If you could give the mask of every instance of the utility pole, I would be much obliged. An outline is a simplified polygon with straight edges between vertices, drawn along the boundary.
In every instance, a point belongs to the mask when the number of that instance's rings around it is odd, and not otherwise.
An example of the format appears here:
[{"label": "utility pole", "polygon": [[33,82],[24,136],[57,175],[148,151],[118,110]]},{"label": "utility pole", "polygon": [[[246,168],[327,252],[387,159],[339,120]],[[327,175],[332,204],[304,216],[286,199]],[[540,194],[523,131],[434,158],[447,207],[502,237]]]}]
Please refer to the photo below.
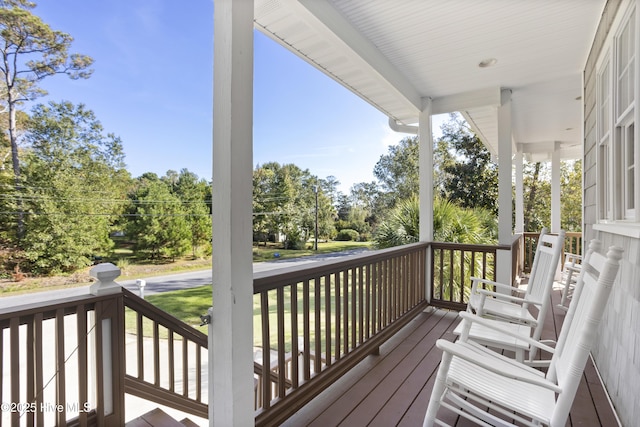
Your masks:
[{"label": "utility pole", "polygon": [[318,186],[316,185],[314,186],[315,198],[315,237],[314,250],[317,251],[318,249]]}]

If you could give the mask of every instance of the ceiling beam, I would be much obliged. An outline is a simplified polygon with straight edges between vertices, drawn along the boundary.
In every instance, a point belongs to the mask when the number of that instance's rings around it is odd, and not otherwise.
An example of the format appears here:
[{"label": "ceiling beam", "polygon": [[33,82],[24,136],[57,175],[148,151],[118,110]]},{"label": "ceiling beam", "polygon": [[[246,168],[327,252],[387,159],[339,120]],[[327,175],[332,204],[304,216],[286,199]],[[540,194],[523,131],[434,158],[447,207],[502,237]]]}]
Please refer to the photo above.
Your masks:
[{"label": "ceiling beam", "polygon": [[325,36],[330,37],[344,46],[351,54],[352,59],[354,54],[360,60],[363,67],[370,70],[371,74],[376,75],[378,81],[388,90],[394,91],[415,109],[417,114],[422,108],[422,97],[410,81],[404,77],[390,61],[381,53],[377,47],[366,38],[357,30],[327,1],[309,0],[288,0],[292,4],[300,4],[310,14],[326,28]]},{"label": "ceiling beam", "polygon": [[501,105],[501,87],[493,87],[491,88],[481,89],[447,96],[434,98],[432,104],[433,114],[441,114],[455,112],[461,112],[483,107],[497,107]]}]

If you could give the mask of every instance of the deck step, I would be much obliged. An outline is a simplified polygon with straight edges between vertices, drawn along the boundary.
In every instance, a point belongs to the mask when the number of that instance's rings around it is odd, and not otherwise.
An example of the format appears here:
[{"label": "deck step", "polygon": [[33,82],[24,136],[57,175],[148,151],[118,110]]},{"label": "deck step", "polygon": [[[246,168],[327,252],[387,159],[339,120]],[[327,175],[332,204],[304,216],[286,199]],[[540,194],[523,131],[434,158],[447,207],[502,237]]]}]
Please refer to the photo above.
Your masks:
[{"label": "deck step", "polygon": [[179,422],[163,411],[160,408],[156,408],[132,420],[125,424],[125,427],[197,427],[197,424],[186,418]]}]

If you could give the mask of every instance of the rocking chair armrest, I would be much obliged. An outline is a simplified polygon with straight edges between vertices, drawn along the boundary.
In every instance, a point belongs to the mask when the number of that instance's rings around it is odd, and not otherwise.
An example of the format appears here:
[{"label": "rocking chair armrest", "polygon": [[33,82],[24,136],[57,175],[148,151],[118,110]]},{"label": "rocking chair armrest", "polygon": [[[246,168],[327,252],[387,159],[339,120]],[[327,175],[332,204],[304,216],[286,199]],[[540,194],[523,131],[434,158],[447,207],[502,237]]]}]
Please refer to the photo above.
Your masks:
[{"label": "rocking chair armrest", "polygon": [[525,304],[524,303],[537,306],[541,306],[543,302],[526,299],[520,297],[503,294],[483,289],[478,291],[484,298],[488,297],[492,297],[510,302],[521,304]]},{"label": "rocking chair armrest", "polygon": [[574,254],[570,252],[564,252],[565,262],[566,260],[577,261],[582,261],[582,256],[578,254]]},{"label": "rocking chair armrest", "polygon": [[[496,322],[492,322],[491,319],[487,319],[471,313],[462,311],[458,314],[463,320],[461,321],[468,322],[464,325],[461,337],[464,337],[468,335],[468,328],[470,328],[472,322],[479,324],[496,331],[509,335],[526,342],[530,345],[551,354],[555,352],[554,348],[530,337],[531,336],[522,335],[509,329],[500,327]],[[545,341],[547,342],[552,343],[549,341]]]},{"label": "rocking chair armrest", "polygon": [[478,284],[487,284],[503,290],[512,292],[525,293],[525,291],[513,286],[498,282],[493,281],[486,279],[475,277],[471,277],[472,285],[472,292],[479,292]]},{"label": "rocking chair armrest", "polygon": [[565,266],[565,270],[569,270],[575,273],[580,273],[581,271],[581,266],[582,265],[578,264],[574,266],[568,265],[569,266]]},{"label": "rocking chair armrest", "polygon": [[499,358],[497,357],[493,360],[482,358],[477,358],[477,352],[472,349],[467,343],[462,343],[458,342],[454,343],[445,339],[437,339],[436,346],[442,351],[464,360],[495,374],[505,377],[543,387],[558,393],[562,393],[562,388],[542,376],[530,375],[519,375],[518,371],[524,374],[527,374],[527,368],[524,364],[521,369],[504,369],[503,363],[495,363]]}]

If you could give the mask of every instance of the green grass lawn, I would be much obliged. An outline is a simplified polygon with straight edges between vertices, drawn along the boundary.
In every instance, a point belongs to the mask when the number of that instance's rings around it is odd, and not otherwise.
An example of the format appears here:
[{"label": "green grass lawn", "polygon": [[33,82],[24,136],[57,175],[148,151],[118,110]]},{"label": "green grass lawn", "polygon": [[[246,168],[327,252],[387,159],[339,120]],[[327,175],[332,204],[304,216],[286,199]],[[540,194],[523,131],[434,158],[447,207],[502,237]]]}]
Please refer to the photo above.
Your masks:
[{"label": "green grass lawn", "polygon": [[[146,300],[162,310],[192,326],[206,334],[209,329],[205,326],[200,326],[200,315],[206,314],[212,303],[212,286],[206,285],[184,290],[166,292],[147,296]],[[277,318],[277,292],[269,292],[269,318],[271,330],[272,344],[275,344],[276,336],[275,330]],[[257,345],[261,345],[261,329],[260,296],[255,294],[253,309],[255,340]],[[137,314],[128,308],[125,313],[125,330],[130,333],[136,333]],[[284,307],[286,315],[286,340],[289,341],[290,335],[290,291],[288,287],[284,292]],[[143,325],[143,335],[152,336],[153,331],[152,322],[144,320]],[[311,285],[310,305],[314,307],[314,292],[313,285]],[[299,312],[302,308],[301,286],[298,292],[299,306]],[[302,325],[302,314],[299,314],[299,324]],[[166,338],[166,331],[161,332],[161,337]],[[313,329],[314,318],[312,313],[311,324]],[[322,289],[321,296],[324,302],[324,289]],[[321,318],[324,320],[324,310]]]},{"label": "green grass lawn", "polygon": [[[210,285],[183,290],[167,292],[147,296],[146,300],[166,312],[205,333],[208,331],[207,327],[200,326],[200,315],[206,314],[212,303],[212,290]],[[311,249],[303,250],[285,250],[272,246],[254,248],[254,261],[260,261],[301,257],[322,253],[328,253],[360,248],[368,248],[372,246],[369,242],[323,242],[318,244],[318,252]],[[271,328],[272,346],[277,338],[275,327],[277,318],[276,304],[277,292],[269,292],[269,319]],[[261,346],[261,321],[259,296],[254,296],[254,341],[256,345]],[[284,305],[286,316],[286,325],[285,336],[287,350],[289,352],[291,335],[290,330],[290,289],[288,286],[284,292]],[[136,313],[128,309],[125,313],[125,327],[127,332],[136,333]],[[143,322],[143,335],[152,337],[153,329],[152,322],[146,318]],[[299,310],[302,311],[302,290],[300,286],[298,292]],[[310,304],[314,306],[314,291],[312,283],[311,287]],[[323,285],[320,291],[321,299],[324,304],[325,285]],[[167,334],[163,327],[159,329],[161,337],[166,338]],[[313,314],[310,319],[313,336],[314,320]],[[321,318],[324,323],[324,308],[322,308]],[[302,316],[300,313],[298,321],[302,326]],[[334,309],[332,300],[332,313]],[[279,256],[275,257],[276,252]]]},{"label": "green grass lawn", "polygon": [[[212,302],[212,286],[206,285],[188,289],[161,293],[148,296],[147,301],[206,334],[209,329],[205,326],[200,326],[200,315],[206,314]],[[290,351],[292,346],[291,325],[291,286],[283,289],[283,304],[285,320],[284,327],[285,351]],[[269,291],[268,295],[270,335],[271,339],[270,348],[277,348],[277,291]],[[260,295],[254,295],[253,312],[254,336],[254,345],[262,347],[262,321],[260,299]],[[325,331],[327,326],[325,316],[325,299],[326,285],[324,278],[319,286],[321,330]],[[312,311],[310,315],[311,343],[315,338],[315,317],[314,313],[315,301],[315,284],[311,282],[309,292],[310,296],[309,303]],[[297,289],[298,311],[298,335],[302,335],[303,319],[303,292],[302,285],[298,285]],[[125,313],[125,327],[127,332],[136,333],[136,313],[128,309]],[[330,304],[331,316],[332,342],[335,338],[335,324],[335,298],[331,298]],[[143,335],[152,337],[153,331],[152,322],[146,318],[143,322]],[[164,328],[160,328],[160,338],[167,338],[167,332]],[[330,288],[334,291],[334,283],[331,279]],[[324,335],[322,344],[324,350]],[[353,319],[348,319],[350,324]]]}]

